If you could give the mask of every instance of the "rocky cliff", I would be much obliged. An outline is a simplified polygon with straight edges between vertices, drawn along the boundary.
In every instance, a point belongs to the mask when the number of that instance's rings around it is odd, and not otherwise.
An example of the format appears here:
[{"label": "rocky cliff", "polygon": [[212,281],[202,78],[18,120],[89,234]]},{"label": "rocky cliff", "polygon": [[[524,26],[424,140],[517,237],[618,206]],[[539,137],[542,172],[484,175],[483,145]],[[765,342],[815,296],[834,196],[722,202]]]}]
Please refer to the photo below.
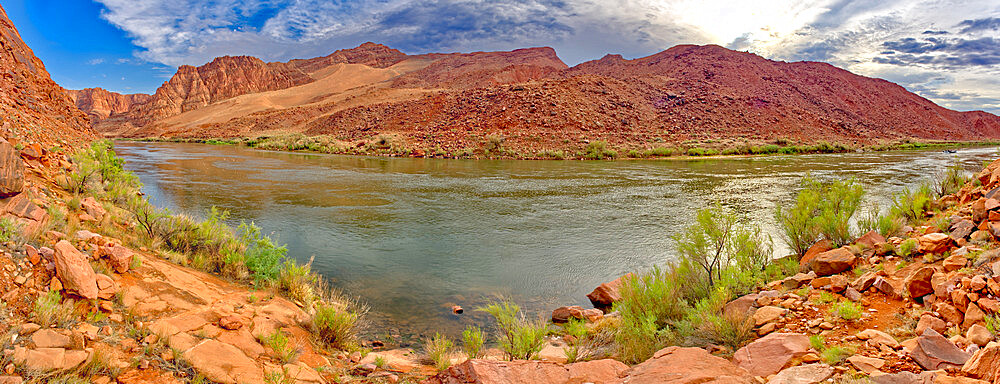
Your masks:
[{"label": "rocky cliff", "polygon": [[113,114],[119,114],[127,112],[137,105],[148,101],[153,96],[146,94],[121,94],[105,90],[101,88],[88,88],[81,90],[68,90],[68,94],[76,104],[79,109],[86,111],[93,121],[106,119]]},{"label": "rocky cliff", "polygon": [[42,143],[48,145],[64,141],[68,144],[77,143],[92,137],[93,133],[84,113],[79,110],[64,89],[52,81],[43,64],[21,38],[17,30],[1,6],[0,9],[0,80],[0,134],[9,139]]},{"label": "rocky cliff", "polygon": [[[730,148],[776,142],[810,144],[826,140],[856,147],[888,142],[949,140],[970,141],[1000,139],[1000,117],[987,113],[950,111],[891,82],[862,76],[819,62],[780,62],[715,46],[680,45],[647,57],[629,60],[615,54],[568,68],[549,47],[500,52],[406,55],[381,45],[368,43],[324,57],[283,63],[264,63],[251,59],[222,58],[202,67],[184,67],[146,103],[95,125],[106,134],[122,136],[221,137],[270,135],[283,133],[328,134],[350,141],[367,141],[380,134],[397,135],[414,154],[433,147],[448,153],[480,150],[489,136],[502,137],[509,153],[532,154],[547,150],[581,153],[590,142],[601,141],[618,150],[647,150],[656,146],[677,146],[692,142]],[[368,72],[348,72],[337,66],[355,63]],[[273,92],[280,89],[299,96],[295,102]],[[233,99],[239,95],[258,95],[254,98]],[[335,90],[337,84],[351,84]]]}]

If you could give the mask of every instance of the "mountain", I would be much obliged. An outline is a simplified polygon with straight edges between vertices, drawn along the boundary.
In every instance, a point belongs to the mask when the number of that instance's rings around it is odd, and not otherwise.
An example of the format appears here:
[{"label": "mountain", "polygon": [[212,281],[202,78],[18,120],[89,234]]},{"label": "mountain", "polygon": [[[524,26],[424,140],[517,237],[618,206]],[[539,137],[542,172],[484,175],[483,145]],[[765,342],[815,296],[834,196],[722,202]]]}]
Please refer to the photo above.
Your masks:
[{"label": "mountain", "polygon": [[[250,58],[221,58],[200,67],[183,67],[145,103],[136,104],[126,112],[96,122],[95,127],[109,136],[228,137],[297,133],[334,136],[337,140],[361,143],[382,135],[398,136],[407,149],[435,148],[449,152],[480,149],[490,136],[502,137],[506,149],[523,153],[556,150],[581,151],[590,141],[601,140],[616,149],[640,149],[691,142],[723,147],[778,141],[809,143],[828,141],[857,145],[903,140],[1000,140],[1000,117],[980,111],[959,112],[946,109],[889,81],[861,76],[825,63],[775,61],[713,45],[680,45],[647,57],[628,60],[616,54],[568,68],[549,47],[497,52],[407,55],[378,44],[369,43],[324,57],[271,64]],[[197,92],[180,92],[195,87]]]},{"label": "mountain", "polygon": [[0,5],[0,80],[0,134],[6,138],[51,145],[67,143],[76,144],[95,137],[85,114],[78,108],[64,89],[52,81],[42,62],[24,42],[3,8]]},{"label": "mountain", "polygon": [[110,115],[127,112],[135,105],[147,102],[152,98],[152,95],[142,94],[120,94],[108,91],[101,88],[87,88],[82,90],[68,90],[69,95],[73,101],[81,110],[86,111],[92,120],[98,120],[107,119]]}]

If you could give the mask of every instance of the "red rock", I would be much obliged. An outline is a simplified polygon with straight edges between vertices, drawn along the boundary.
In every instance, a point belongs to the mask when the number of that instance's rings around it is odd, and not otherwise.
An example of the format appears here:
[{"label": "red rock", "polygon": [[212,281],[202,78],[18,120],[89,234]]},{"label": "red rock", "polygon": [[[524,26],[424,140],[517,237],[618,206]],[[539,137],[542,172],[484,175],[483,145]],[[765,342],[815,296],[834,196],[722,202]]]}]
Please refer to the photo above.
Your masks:
[{"label": "red rock", "polygon": [[108,247],[101,247],[100,250],[101,255],[108,258],[109,263],[116,273],[122,274],[127,272],[131,266],[132,260],[136,255],[131,249],[117,245],[113,245]]},{"label": "red rock", "polygon": [[733,357],[733,362],[738,366],[748,371],[752,376],[765,376],[777,373],[809,352],[810,346],[808,337],[802,334],[784,333],[772,333],[764,337],[756,340],[736,351]]},{"label": "red rock", "polygon": [[630,273],[616,279],[610,282],[601,284],[590,293],[587,296],[595,307],[608,307],[621,298],[619,291],[624,282],[624,280],[634,276]]},{"label": "red rock", "polygon": [[0,139],[0,198],[7,197],[19,194],[23,190],[24,180],[24,165],[17,150],[5,140]]},{"label": "red rock", "polygon": [[655,353],[652,358],[632,368],[624,382],[631,384],[684,384],[713,383],[750,384],[754,382],[747,371],[722,358],[714,356],[699,348],[683,348],[674,346],[663,349]]},{"label": "red rock", "polygon": [[219,322],[219,326],[224,329],[229,330],[237,330],[243,327],[246,321],[243,317],[235,315],[228,315],[220,318]]},{"label": "red rock", "polygon": [[564,365],[552,362],[519,360],[515,361],[494,361],[473,359],[464,362],[439,373],[423,382],[425,384],[509,384],[517,383],[532,384],[571,384],[588,382],[595,383],[619,383],[629,369],[625,364],[611,359],[598,360]]},{"label": "red rock", "polygon": [[967,375],[974,378],[995,382],[1000,379],[1000,343],[994,342],[990,342],[988,345],[974,353],[971,357],[962,367],[961,371]]},{"label": "red rock", "polygon": [[835,244],[831,241],[825,239],[817,242],[808,248],[806,252],[800,260],[800,269],[807,269],[810,261],[820,254],[834,249]]},{"label": "red rock", "polygon": [[819,254],[809,262],[809,268],[819,276],[827,276],[839,273],[851,269],[858,258],[846,247],[842,247]]},{"label": "red rock", "polygon": [[979,324],[983,323],[986,316],[985,312],[975,303],[969,303],[964,314],[964,319],[962,323],[962,328],[965,329],[971,328],[970,327],[975,324]]},{"label": "red rock", "polygon": [[67,241],[63,240],[54,245],[56,271],[59,278],[66,290],[71,291],[82,297],[89,299],[96,299],[99,292],[96,275],[88,260],[87,256],[77,250]]},{"label": "red rock", "polygon": [[970,355],[956,346],[952,342],[945,338],[935,331],[927,329],[917,339],[916,346],[913,350],[909,352],[912,359],[919,365],[927,370],[932,370],[952,368],[960,368],[969,360]]},{"label": "red rock", "polygon": [[868,249],[876,249],[882,244],[886,243],[886,239],[876,231],[872,230],[864,234],[864,235],[857,239],[855,243],[863,245]]},{"label": "red rock", "polygon": [[942,233],[931,233],[919,237],[918,239],[920,251],[926,253],[940,253],[949,250],[953,243],[952,239],[949,236]]},{"label": "red rock", "polygon": [[961,324],[963,320],[963,316],[961,312],[953,306],[947,303],[943,302],[939,302],[934,304],[935,311],[939,313],[944,320],[950,323],[955,324]]},{"label": "red rock", "polygon": [[96,221],[100,221],[106,213],[106,211],[92,196],[88,196],[81,201],[81,207],[85,210],[87,214],[94,218]]},{"label": "red rock", "polygon": [[569,319],[579,319],[583,318],[583,308],[579,306],[564,306],[553,310],[551,320],[555,323],[564,323],[569,321]]},{"label": "red rock", "polygon": [[935,272],[934,268],[930,267],[924,267],[915,271],[908,276],[904,282],[906,290],[910,297],[915,299],[935,292],[931,283],[931,279]]}]

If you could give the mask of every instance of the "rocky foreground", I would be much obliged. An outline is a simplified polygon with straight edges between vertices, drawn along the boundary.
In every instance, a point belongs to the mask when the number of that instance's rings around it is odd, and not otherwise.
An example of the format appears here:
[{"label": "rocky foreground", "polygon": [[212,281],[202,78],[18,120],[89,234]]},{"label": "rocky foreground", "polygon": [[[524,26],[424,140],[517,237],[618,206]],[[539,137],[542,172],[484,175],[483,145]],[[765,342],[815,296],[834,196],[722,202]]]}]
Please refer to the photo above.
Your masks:
[{"label": "rocky foreground", "polygon": [[[453,367],[437,372],[422,353],[410,349],[333,351],[317,341],[310,325],[310,315],[301,303],[281,297],[276,291],[258,290],[170,262],[168,252],[129,245],[130,230],[111,218],[116,207],[88,195],[75,205],[59,180],[78,168],[65,154],[46,150],[33,142],[0,142],[0,186],[3,235],[7,237],[0,256],[2,383],[52,382],[73,377],[101,383],[188,382],[249,383],[291,382],[302,383],[387,382],[466,383],[802,383],[870,381],[877,383],[1000,383],[1000,344],[997,339],[1000,286],[1000,249],[996,249],[1000,225],[1000,160],[992,163],[959,191],[936,202],[942,211],[928,220],[936,224],[905,229],[907,239],[867,233],[850,246],[832,249],[827,242],[817,242],[801,260],[801,273],[768,284],[766,289],[727,303],[725,311],[752,321],[757,337],[734,351],[718,346],[664,348],[634,367],[609,358],[566,364],[566,340],[561,335],[551,338],[537,360],[504,361],[497,350],[488,351],[485,358],[468,360],[452,356]],[[564,306],[553,312],[553,322],[584,318],[592,328],[616,322],[615,312]],[[600,286],[588,297],[603,308],[617,300],[621,279]],[[908,247],[914,248],[904,258],[891,251]]]}]

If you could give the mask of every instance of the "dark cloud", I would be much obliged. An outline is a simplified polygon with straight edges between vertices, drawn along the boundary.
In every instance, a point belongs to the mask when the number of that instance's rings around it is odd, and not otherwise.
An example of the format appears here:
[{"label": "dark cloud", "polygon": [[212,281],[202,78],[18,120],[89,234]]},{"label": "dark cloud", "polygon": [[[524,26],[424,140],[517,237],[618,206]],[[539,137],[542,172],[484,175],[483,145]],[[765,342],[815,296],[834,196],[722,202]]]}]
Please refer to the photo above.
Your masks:
[{"label": "dark cloud", "polygon": [[927,30],[922,33],[922,34],[927,35],[940,35],[949,34],[949,32],[948,31],[938,30]]},{"label": "dark cloud", "polygon": [[958,38],[942,38],[936,37],[916,39],[916,38],[908,37],[893,41],[884,42],[882,56],[874,58],[874,62],[885,64],[904,65],[916,64],[933,65],[948,67],[989,66],[1000,64],[1000,39],[988,37],[974,39]]},{"label": "dark cloud", "polygon": [[995,17],[976,19],[965,20],[956,25],[961,28],[962,26],[961,33],[965,33],[982,31],[991,30],[995,31],[1000,29],[1000,18]]}]

